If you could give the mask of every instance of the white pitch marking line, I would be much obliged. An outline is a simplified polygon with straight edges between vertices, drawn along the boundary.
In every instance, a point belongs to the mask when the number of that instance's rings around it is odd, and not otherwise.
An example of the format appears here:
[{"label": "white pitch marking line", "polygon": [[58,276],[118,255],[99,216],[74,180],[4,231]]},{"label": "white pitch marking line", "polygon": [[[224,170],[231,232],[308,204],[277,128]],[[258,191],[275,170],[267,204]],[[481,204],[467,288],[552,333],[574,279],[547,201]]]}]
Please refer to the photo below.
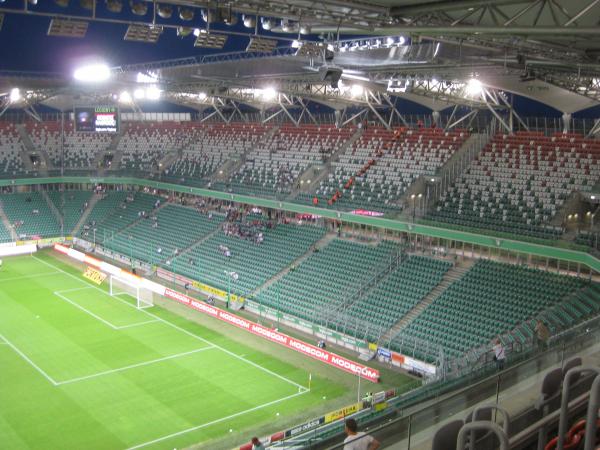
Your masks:
[{"label": "white pitch marking line", "polygon": [[69,299],[62,295],[57,291],[56,290],[53,294],[75,307],[83,311],[104,324],[115,330],[117,330],[116,326],[97,315],[88,310],[82,306]]},{"label": "white pitch marking line", "polygon": [[7,338],[0,334],[0,338],[9,346],[20,356],[34,368],[52,384],[57,387],[57,382],[51,377],[42,369],[38,366],[28,357],[7,339]]},{"label": "white pitch marking line", "polygon": [[147,324],[158,322],[158,320],[154,319],[152,320],[144,321],[122,326],[117,326],[116,329],[119,330],[131,328]]},{"label": "white pitch marking line", "polygon": [[[141,312],[186,334],[203,342],[213,346],[224,352],[253,366],[254,367],[291,384],[299,388],[307,389],[307,388],[287,378],[259,365],[216,344],[192,333],[174,324],[151,313],[145,310],[138,310],[134,305],[116,297],[112,297],[131,307]],[[88,285],[93,288],[105,293],[105,291],[97,287],[90,284],[86,281],[75,276],[53,265],[34,256],[31,256],[40,262],[61,272],[68,276]]]},{"label": "white pitch marking line", "polygon": [[1,278],[0,276],[0,282],[10,281],[15,280],[31,278],[35,278],[45,276],[61,273],[57,271],[53,272],[37,273],[35,274],[19,276],[6,278]]},{"label": "white pitch marking line", "polygon": [[128,448],[127,450],[133,450],[157,443],[183,434],[210,426],[257,410],[282,402],[306,393],[306,392],[299,392],[286,397],[263,404],[237,413],[196,426],[174,433],[140,444]]},{"label": "white pitch marking line", "polygon": [[203,348],[181,353],[168,356],[152,360],[134,364],[126,366],[120,368],[112,369],[108,370],[85,376],[83,376],[67,380],[56,382],[56,385],[59,386],[72,383],[90,379],[110,374],[124,371],[144,366],[153,364],[164,361],[197,353],[214,348],[215,347],[203,347]]},{"label": "white pitch marking line", "polygon": [[62,293],[67,292],[79,291],[93,288],[91,285],[86,287],[64,290],[54,292],[55,295],[79,309],[85,312],[91,316],[105,324],[115,330],[120,330],[139,326],[155,322],[158,320],[153,320],[138,322],[131,324],[120,326],[115,325],[108,321],[104,319],[82,306],[62,295]]}]

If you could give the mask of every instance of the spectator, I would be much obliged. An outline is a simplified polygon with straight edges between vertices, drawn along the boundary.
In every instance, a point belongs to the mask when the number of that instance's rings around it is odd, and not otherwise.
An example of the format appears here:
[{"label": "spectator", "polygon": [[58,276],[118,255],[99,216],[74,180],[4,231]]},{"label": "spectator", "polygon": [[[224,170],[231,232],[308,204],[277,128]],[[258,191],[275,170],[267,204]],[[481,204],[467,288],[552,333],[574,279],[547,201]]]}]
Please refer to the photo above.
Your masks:
[{"label": "spectator", "polygon": [[265,450],[265,448],[264,446],[257,437],[253,437],[251,441],[253,450]]},{"label": "spectator", "polygon": [[498,370],[503,370],[506,357],[505,350],[500,340],[501,339],[496,339],[495,344],[493,348],[494,354],[494,359],[496,363]]},{"label": "spectator", "polygon": [[550,332],[546,325],[540,320],[538,320],[534,329],[535,333],[536,333],[537,343],[538,346],[545,349],[548,341],[550,337]]},{"label": "spectator", "polygon": [[357,432],[357,422],[351,418],[346,420],[345,425],[345,431],[347,435],[346,439],[344,441],[344,450],[375,450],[380,447],[380,443],[371,436],[363,432]]}]

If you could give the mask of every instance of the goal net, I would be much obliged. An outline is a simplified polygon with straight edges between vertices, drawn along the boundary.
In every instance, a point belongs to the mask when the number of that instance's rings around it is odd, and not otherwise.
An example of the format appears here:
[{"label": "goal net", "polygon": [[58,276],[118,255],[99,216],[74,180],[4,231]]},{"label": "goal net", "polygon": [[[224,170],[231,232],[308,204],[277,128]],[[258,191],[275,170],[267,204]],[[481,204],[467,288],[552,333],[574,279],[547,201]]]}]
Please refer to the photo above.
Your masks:
[{"label": "goal net", "polygon": [[125,294],[129,295],[135,299],[137,308],[141,309],[153,306],[153,292],[146,288],[142,287],[138,281],[134,279],[119,277],[111,274],[110,279],[110,295],[115,296]]}]

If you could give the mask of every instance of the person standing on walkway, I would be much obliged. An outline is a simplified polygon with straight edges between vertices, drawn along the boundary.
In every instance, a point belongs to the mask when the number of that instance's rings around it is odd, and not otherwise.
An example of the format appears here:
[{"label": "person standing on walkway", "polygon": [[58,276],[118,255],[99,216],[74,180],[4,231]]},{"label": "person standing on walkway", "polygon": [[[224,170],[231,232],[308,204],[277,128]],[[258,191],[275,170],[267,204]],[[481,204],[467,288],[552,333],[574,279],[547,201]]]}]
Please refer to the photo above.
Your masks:
[{"label": "person standing on walkway", "polygon": [[496,339],[495,344],[493,348],[494,354],[494,359],[496,362],[497,367],[499,371],[504,369],[505,359],[506,361],[506,355],[504,347],[501,342],[500,339]]}]

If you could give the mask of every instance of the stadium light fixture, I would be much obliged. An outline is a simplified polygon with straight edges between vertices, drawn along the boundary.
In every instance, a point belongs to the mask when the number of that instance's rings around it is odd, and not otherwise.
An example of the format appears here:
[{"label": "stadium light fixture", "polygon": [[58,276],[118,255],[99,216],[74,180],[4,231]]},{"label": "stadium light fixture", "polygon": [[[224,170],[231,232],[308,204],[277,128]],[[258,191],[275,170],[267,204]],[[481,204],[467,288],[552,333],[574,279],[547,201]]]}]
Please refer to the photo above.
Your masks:
[{"label": "stadium light fixture", "polygon": [[206,99],[207,98],[207,94],[203,92],[199,92],[198,95],[198,99],[201,100],[201,101]]},{"label": "stadium light fixture", "polygon": [[47,33],[48,36],[70,37],[75,38],[82,38],[86,35],[88,27],[88,22],[76,20],[68,20],[53,18],[50,23]]},{"label": "stadium light fixture", "polygon": [[157,5],[157,13],[161,18],[165,19],[169,19],[172,17],[173,11],[173,7],[170,5],[159,5],[161,4]]},{"label": "stadium light fixture", "polygon": [[140,1],[130,0],[130,4],[131,10],[134,15],[143,16],[147,15],[148,9],[148,5],[146,2]]},{"label": "stadium light fixture", "polygon": [[394,44],[395,42],[394,38],[392,37],[387,37],[386,40],[386,45],[390,46]]},{"label": "stadium light fixture", "polygon": [[254,28],[256,24],[256,19],[254,16],[244,15],[243,16],[243,23],[246,28]]},{"label": "stadium light fixture", "polygon": [[261,24],[263,29],[267,31],[269,31],[277,26],[277,24],[275,20],[273,19],[263,17],[262,19],[261,17]]},{"label": "stadium light fixture", "polygon": [[55,4],[60,7],[65,8],[69,5],[69,0],[54,0]]},{"label": "stadium light fixture", "polygon": [[[177,28],[176,33],[177,33],[177,37],[184,38],[196,31],[191,28],[181,26]],[[198,28],[198,32],[199,34],[199,30]]]},{"label": "stadium light fixture", "polygon": [[269,39],[254,37],[251,38],[246,50],[248,52],[272,53],[276,47],[278,41],[274,39]]},{"label": "stadium light fixture", "polygon": [[161,96],[161,93],[160,89],[156,86],[149,86],[146,90],[145,95],[146,99],[154,101],[159,100]]},{"label": "stadium light fixture", "polygon": [[20,88],[12,88],[9,95],[9,99],[11,103],[16,103],[21,100]]},{"label": "stadium light fixture", "polygon": [[482,83],[478,80],[474,78],[472,78],[467,82],[466,91],[469,96],[476,96],[481,94],[483,88]]},{"label": "stadium light fixture", "polygon": [[137,42],[153,43],[157,43],[163,30],[162,26],[151,26],[134,24],[130,24],[128,28],[123,40]]},{"label": "stadium light fixture", "polygon": [[120,0],[106,0],[106,7],[109,12],[114,13],[120,13],[122,12],[123,4]]},{"label": "stadium light fixture", "polygon": [[272,101],[277,97],[278,93],[275,88],[271,87],[268,87],[261,90],[260,93],[261,97],[263,101],[267,102]]},{"label": "stadium light fixture", "polygon": [[138,100],[144,99],[145,97],[145,93],[144,89],[139,88],[134,91],[134,98]]},{"label": "stadium light fixture", "polygon": [[350,93],[352,97],[357,98],[355,97],[359,97],[364,93],[364,89],[363,86],[356,84],[355,84],[351,86]]},{"label": "stadium light fixture", "polygon": [[105,64],[101,63],[97,63],[81,67],[75,70],[74,77],[77,81],[93,83],[104,82],[110,78],[110,71],[109,67]]},{"label": "stadium light fixture", "polygon": [[156,83],[156,82],[158,78],[157,74],[154,72],[138,72],[136,76],[136,82],[139,83]]},{"label": "stadium light fixture", "polygon": [[184,21],[191,21],[194,17],[194,10],[190,8],[180,7],[179,8],[179,18]]},{"label": "stadium light fixture", "polygon": [[124,91],[120,93],[119,98],[119,102],[121,103],[128,104],[132,103],[133,98],[132,100],[131,94],[127,91]]},{"label": "stadium light fixture", "polygon": [[308,25],[301,25],[300,28],[300,34],[307,35],[311,33],[311,27]]},{"label": "stadium light fixture", "polygon": [[224,46],[228,38],[228,36],[220,34],[208,33],[208,31],[204,29],[200,29],[197,35],[194,33],[197,37],[193,47],[209,48],[216,49],[222,49]]}]

